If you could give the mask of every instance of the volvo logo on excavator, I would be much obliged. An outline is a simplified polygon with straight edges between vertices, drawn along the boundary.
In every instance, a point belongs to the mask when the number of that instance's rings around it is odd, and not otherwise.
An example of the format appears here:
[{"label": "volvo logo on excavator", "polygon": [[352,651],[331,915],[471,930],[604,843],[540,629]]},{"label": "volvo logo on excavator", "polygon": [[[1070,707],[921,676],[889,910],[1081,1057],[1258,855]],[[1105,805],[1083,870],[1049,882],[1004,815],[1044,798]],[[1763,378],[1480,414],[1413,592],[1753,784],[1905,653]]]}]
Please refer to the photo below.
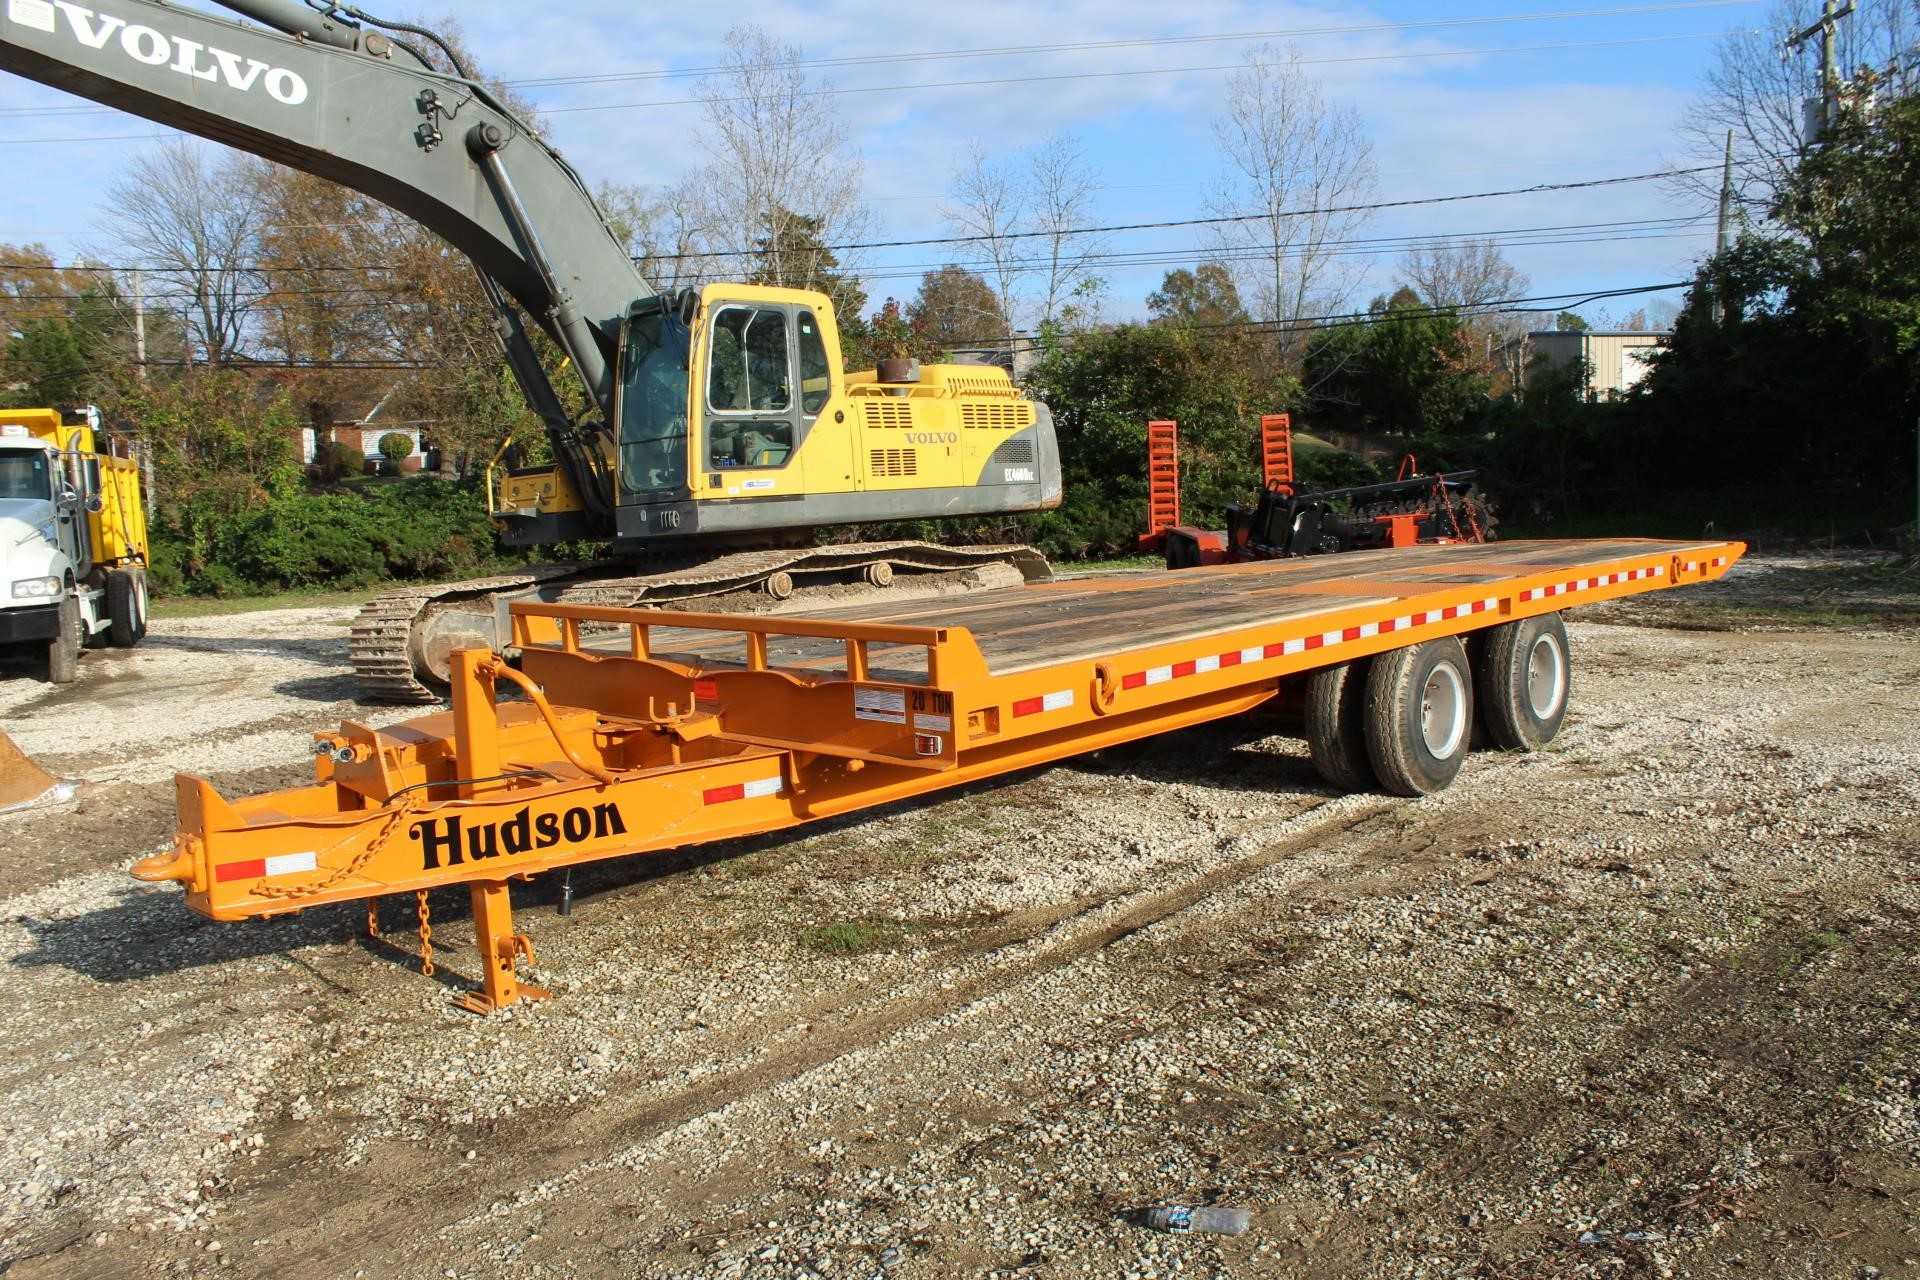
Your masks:
[{"label": "volvo logo on excavator", "polygon": [[138,62],[247,92],[259,83],[276,102],[297,107],[309,97],[309,86],[298,73],[178,36],[169,36],[149,26],[129,23],[122,17],[89,9],[70,0],[7,0],[7,16],[12,23],[51,34],[59,30],[58,15],[64,14],[73,37],[85,46],[99,51],[114,42],[126,56]]}]

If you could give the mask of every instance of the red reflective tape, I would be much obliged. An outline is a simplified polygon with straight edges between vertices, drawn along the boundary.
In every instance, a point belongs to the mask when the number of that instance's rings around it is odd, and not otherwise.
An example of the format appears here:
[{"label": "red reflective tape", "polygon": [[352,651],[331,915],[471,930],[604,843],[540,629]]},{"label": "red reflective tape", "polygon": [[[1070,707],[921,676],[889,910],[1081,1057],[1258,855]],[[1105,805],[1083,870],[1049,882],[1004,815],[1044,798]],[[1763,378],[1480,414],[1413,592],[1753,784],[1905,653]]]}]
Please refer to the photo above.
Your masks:
[{"label": "red reflective tape", "polygon": [[1229,652],[1219,655],[1219,663],[1222,668],[1240,665],[1243,659],[1239,650]]},{"label": "red reflective tape", "polygon": [[1284,643],[1274,643],[1264,646],[1263,651],[1265,659],[1270,659],[1282,656],[1284,652]]},{"label": "red reflective tape", "polygon": [[1305,637],[1304,642],[1304,647],[1309,650],[1316,649],[1322,647],[1324,643],[1324,634],[1316,634]]},{"label": "red reflective tape", "polygon": [[1341,634],[1344,641],[1353,641],[1361,638],[1361,628],[1357,626],[1353,626],[1344,629]]},{"label": "red reflective tape", "polygon": [[718,701],[718,690],[717,681],[709,678],[696,680],[694,684],[694,695],[696,700],[707,701]]},{"label": "red reflective tape", "polygon": [[703,802],[708,805],[739,800],[745,798],[745,783],[738,783],[727,786],[707,789],[703,793]]},{"label": "red reflective tape", "polygon": [[1172,674],[1175,678],[1194,675],[1196,671],[1196,663],[1191,660],[1179,662],[1172,665]]},{"label": "red reflective tape", "polygon": [[1041,713],[1044,706],[1044,699],[1040,697],[1033,697],[1015,701],[1012,705],[1012,714],[1016,716],[1023,716]]},{"label": "red reflective tape", "polygon": [[1144,687],[1146,680],[1145,672],[1137,672],[1124,675],[1122,682],[1122,689],[1130,689]]},{"label": "red reflective tape", "polygon": [[222,882],[244,879],[265,877],[266,865],[264,857],[246,861],[221,864],[215,868],[216,880]]}]

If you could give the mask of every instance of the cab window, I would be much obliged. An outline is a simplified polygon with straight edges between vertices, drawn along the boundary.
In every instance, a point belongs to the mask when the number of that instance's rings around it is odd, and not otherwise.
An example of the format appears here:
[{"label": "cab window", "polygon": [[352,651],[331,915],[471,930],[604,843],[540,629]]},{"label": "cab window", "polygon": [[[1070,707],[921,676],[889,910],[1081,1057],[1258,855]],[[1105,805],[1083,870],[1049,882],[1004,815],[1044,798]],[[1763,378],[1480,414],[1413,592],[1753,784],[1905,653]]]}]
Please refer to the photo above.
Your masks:
[{"label": "cab window", "polygon": [[710,353],[709,408],[716,412],[786,412],[791,402],[791,374],[785,313],[776,309],[731,307],[721,310],[715,321]]},{"label": "cab window", "polygon": [[710,472],[741,468],[776,468],[786,466],[795,448],[796,426],[793,415],[793,372],[787,312],[776,308],[735,306],[721,309],[715,319],[709,352],[706,466]]},{"label": "cab window", "polygon": [[802,413],[808,417],[817,415],[831,396],[831,377],[826,350],[816,319],[811,312],[803,310],[797,313],[798,347]]},{"label": "cab window", "polygon": [[41,451],[0,450],[0,500],[12,499],[45,501],[51,499],[52,493],[47,455]]}]

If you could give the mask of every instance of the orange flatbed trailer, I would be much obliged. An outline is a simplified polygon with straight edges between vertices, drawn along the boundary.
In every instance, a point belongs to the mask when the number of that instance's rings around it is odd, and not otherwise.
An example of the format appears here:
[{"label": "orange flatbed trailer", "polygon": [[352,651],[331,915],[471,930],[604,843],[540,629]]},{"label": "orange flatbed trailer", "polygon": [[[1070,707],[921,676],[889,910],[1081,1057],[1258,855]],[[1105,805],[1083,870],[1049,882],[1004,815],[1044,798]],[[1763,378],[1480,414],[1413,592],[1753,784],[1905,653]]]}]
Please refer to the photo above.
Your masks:
[{"label": "orange flatbed trailer", "polygon": [[[464,1004],[481,1012],[543,994],[517,981],[516,963],[533,949],[512,927],[508,883],[581,863],[776,831],[1242,713],[1303,690],[1314,758],[1328,777],[1415,794],[1447,785],[1465,753],[1475,685],[1461,638],[1475,642],[1485,723],[1505,725],[1509,745],[1536,745],[1557,730],[1570,686],[1561,608],[1719,578],[1746,549],[1742,543],[1612,539],[1425,546],[1026,585],[949,599],[866,605],[799,616],[721,615],[541,604],[511,606],[519,669],[480,649],[455,656],[452,709],[378,730],[349,721],[316,737],[316,782],[305,787],[228,801],[202,777],[178,776],[179,831],[173,849],[135,865],[136,877],[183,882],[190,907],[218,920],[271,916],[329,902],[368,899],[370,929],[379,897],[412,893],[424,918],[429,889],[467,884],[486,973]],[[524,696],[500,701],[502,684]]]}]

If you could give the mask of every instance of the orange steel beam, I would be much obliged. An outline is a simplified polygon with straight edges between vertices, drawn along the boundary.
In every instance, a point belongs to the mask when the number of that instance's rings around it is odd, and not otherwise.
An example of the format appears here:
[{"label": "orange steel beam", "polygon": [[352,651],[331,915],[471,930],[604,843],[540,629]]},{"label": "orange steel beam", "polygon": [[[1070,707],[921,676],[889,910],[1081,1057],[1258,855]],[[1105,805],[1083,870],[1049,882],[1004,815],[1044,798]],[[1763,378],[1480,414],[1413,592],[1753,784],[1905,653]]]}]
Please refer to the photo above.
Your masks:
[{"label": "orange steel beam", "polygon": [[[1516,572],[1503,567],[1493,583],[1426,582],[1387,559],[1343,579],[1357,592],[1380,580],[1381,598],[1147,644],[1132,636],[1123,612],[1109,646],[1094,654],[995,674],[968,628],[530,604],[511,607],[523,668],[512,680],[561,699],[498,702],[498,661],[484,651],[461,651],[453,663],[453,710],[377,731],[350,722],[318,739],[313,785],[229,802],[202,778],[178,777],[179,829],[174,849],[135,865],[139,879],[182,881],[191,907],[219,920],[282,914],[316,904],[470,884],[484,990],[466,1003],[481,1012],[530,996],[513,971],[531,945],[512,931],[507,883],[561,867],[784,829],[1233,715],[1272,699],[1288,679],[1325,665],[1575,605],[1720,577],[1745,547],[1712,542]],[[757,640],[744,670],[653,657],[649,643],[663,627]],[[868,643],[925,648],[928,674],[905,681],[874,671]],[[778,636],[821,641],[840,667],[782,668]],[[628,631],[623,643],[583,646],[580,623]]]}]

